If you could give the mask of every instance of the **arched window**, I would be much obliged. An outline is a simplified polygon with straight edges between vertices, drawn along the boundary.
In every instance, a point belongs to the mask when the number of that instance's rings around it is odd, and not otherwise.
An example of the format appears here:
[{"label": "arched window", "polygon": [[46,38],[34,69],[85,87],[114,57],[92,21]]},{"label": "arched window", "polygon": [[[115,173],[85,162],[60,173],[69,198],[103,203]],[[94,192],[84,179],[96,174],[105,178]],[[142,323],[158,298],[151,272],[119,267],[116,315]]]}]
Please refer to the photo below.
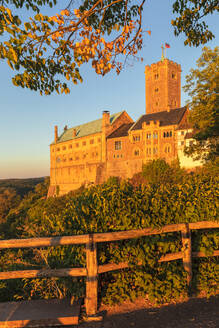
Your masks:
[{"label": "arched window", "polygon": [[171,146],[169,145],[165,145],[164,152],[166,153],[170,153],[171,151]]}]

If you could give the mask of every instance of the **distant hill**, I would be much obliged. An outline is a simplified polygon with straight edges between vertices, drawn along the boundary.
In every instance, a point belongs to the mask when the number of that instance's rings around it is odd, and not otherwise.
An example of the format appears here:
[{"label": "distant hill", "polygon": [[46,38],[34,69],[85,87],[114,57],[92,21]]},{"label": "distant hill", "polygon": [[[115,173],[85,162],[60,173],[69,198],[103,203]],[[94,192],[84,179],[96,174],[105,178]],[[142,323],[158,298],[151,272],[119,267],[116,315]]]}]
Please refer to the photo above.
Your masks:
[{"label": "distant hill", "polygon": [[16,190],[16,193],[22,197],[30,191],[33,191],[36,185],[43,182],[45,178],[46,177],[41,177],[39,178],[34,178],[16,179],[0,179],[0,188],[12,188]]}]

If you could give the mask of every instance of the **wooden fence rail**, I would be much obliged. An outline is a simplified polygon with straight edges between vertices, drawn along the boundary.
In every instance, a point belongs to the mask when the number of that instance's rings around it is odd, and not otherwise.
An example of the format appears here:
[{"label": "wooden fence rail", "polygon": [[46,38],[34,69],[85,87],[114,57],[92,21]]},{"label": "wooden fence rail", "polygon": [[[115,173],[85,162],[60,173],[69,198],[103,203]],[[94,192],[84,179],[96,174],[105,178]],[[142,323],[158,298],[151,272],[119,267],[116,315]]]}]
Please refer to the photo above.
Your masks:
[{"label": "wooden fence rail", "polygon": [[[35,270],[12,271],[4,272],[0,272],[0,280],[6,279],[25,278],[48,277],[65,277],[69,276],[73,277],[86,276],[86,296],[85,303],[87,315],[93,315],[97,313],[98,283],[98,274],[115,270],[123,269],[129,267],[129,263],[125,262],[116,264],[112,263],[102,265],[98,265],[97,258],[97,243],[102,242],[109,242],[121,240],[130,239],[172,232],[181,232],[182,240],[182,250],[179,252],[163,255],[159,260],[159,262],[163,262],[181,259],[183,260],[184,269],[187,271],[187,282],[190,287],[192,276],[192,257],[207,257],[203,252],[192,252],[191,230],[219,228],[219,223],[211,221],[201,221],[203,222],[190,223],[186,223],[167,225],[161,228],[150,228],[117,232],[95,233],[82,235],[39,238],[22,239],[0,240],[0,249],[17,248],[26,248],[47,247],[65,245],[86,244],[86,268],[71,268],[57,269]],[[219,256],[219,250],[215,250],[210,256]],[[137,265],[142,265],[142,263],[137,263]]]}]

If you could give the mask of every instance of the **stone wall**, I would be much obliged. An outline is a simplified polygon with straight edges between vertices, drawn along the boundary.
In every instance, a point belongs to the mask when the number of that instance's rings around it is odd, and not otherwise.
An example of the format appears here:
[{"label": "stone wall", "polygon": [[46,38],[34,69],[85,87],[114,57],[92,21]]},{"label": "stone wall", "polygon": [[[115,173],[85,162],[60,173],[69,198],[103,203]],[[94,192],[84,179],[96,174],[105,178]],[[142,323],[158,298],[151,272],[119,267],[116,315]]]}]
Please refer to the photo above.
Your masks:
[{"label": "stone wall", "polygon": [[58,191],[56,187],[58,185],[59,195],[63,195],[72,190],[78,189],[81,185],[96,184],[104,182],[107,178],[106,165],[106,158],[107,154],[106,145],[106,137],[120,126],[125,123],[133,122],[126,112],[124,112],[117,118],[113,124],[109,124],[109,113],[105,112],[104,111],[102,128],[102,132],[86,136],[81,138],[77,138],[64,142],[53,144],[50,147],[50,193]]},{"label": "stone wall", "polygon": [[167,108],[173,109],[176,108],[180,108],[181,104],[181,66],[175,62],[165,59],[164,60],[145,67],[145,81],[146,91],[145,89],[146,97],[146,113],[148,114],[162,111],[167,110]]}]

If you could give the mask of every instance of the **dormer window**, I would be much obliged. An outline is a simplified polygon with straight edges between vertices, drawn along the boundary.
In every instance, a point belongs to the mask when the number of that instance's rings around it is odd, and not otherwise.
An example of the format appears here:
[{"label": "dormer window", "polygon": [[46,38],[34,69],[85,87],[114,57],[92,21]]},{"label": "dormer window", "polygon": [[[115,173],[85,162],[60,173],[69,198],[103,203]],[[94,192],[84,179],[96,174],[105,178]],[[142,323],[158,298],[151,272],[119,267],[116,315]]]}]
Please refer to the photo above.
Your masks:
[{"label": "dormer window", "polygon": [[121,141],[115,141],[115,150],[121,150],[122,146],[122,145]]},{"label": "dormer window", "polygon": [[139,142],[140,140],[140,135],[134,135],[133,138],[133,142]]}]

